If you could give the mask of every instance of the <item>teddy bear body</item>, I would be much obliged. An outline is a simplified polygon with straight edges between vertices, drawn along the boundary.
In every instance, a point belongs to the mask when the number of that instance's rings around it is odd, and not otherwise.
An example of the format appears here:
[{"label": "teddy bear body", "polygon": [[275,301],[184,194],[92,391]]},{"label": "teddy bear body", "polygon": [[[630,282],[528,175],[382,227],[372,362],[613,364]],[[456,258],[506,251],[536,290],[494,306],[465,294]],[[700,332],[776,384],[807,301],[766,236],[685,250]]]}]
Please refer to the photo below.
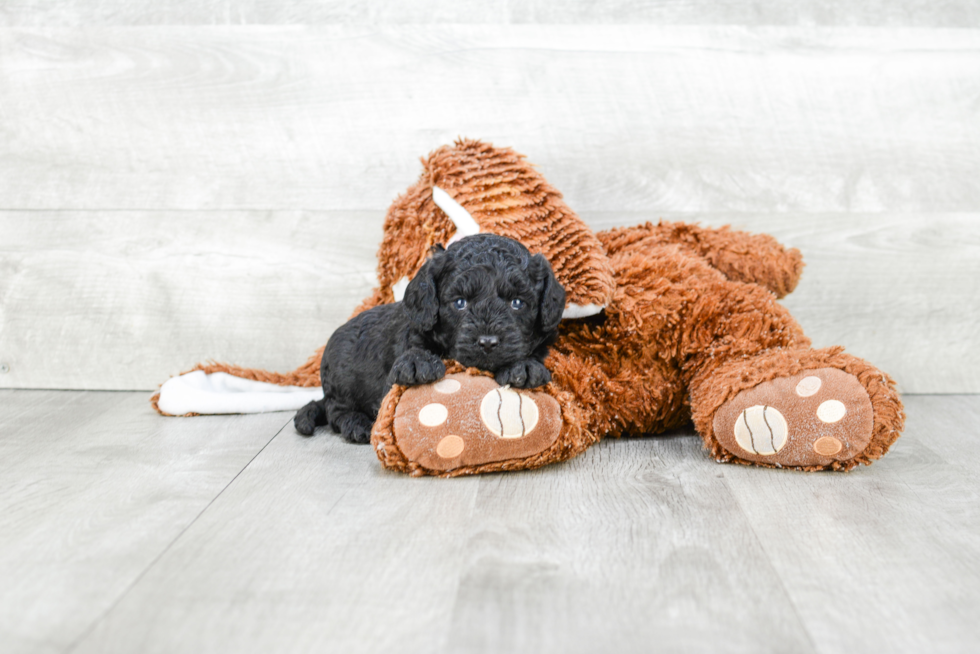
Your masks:
[{"label": "teddy bear body", "polygon": [[[414,413],[448,401],[439,390],[394,388],[386,399],[371,437],[383,465],[414,474],[454,475],[531,468],[576,456],[601,438],[660,433],[692,422],[717,460],[774,467],[846,470],[880,457],[898,436],[905,418],[891,379],[870,365],[834,347],[815,351],[790,312],[776,301],[796,288],[803,266],[801,254],[768,236],[668,222],[620,228],[592,235],[548,184],[516,154],[477,142],[463,141],[430,155],[419,183],[392,205],[379,258],[380,289],[363,306],[389,299],[385,283],[411,275],[424,259],[425,247],[450,236],[453,228],[425,192],[438,181],[465,206],[482,229],[516,238],[548,257],[573,302],[602,309],[565,322],[546,362],[554,381],[535,395],[505,390],[470,392],[466,375],[481,376],[450,364],[453,409],[438,426],[419,420]],[[538,424],[551,425],[554,433],[545,439]],[[552,406],[560,407],[561,416],[549,414]],[[547,394],[558,402],[541,403]],[[526,438],[529,450],[518,446]]]},{"label": "teddy bear body", "polygon": [[[546,361],[553,382],[531,392],[496,386],[490,374],[447,361],[447,377],[437,383],[408,388],[395,385],[384,399],[370,437],[382,466],[416,475],[451,476],[537,467],[574,457],[604,437],[655,434],[693,422],[709,453],[719,461],[804,470],[848,470],[882,457],[901,432],[905,416],[892,380],[884,372],[836,347],[813,350],[798,323],[777,300],[795,289],[804,265],[799,251],[781,246],[773,237],[667,221],[593,233],[564,202],[561,195],[520,154],[477,141],[461,140],[424,157],[421,177],[388,208],[378,260],[378,287],[354,313],[395,300],[425,262],[431,248],[470,233],[489,232],[513,238],[548,260],[568,300],[559,334]],[[285,385],[318,386],[322,347],[299,369],[285,375],[221,364],[200,365],[196,369]]]},{"label": "teddy bear body", "polygon": [[[565,322],[548,364],[562,385],[573,389],[592,415],[590,429],[605,435],[655,434],[684,425],[692,419],[688,388],[698,373],[704,374],[727,358],[779,347],[805,347],[810,344],[789,312],[776,302],[775,292],[787,292],[795,286],[802,264],[798,250],[785,250],[769,236],[752,236],[728,230],[707,230],[677,222],[623,228],[596,234],[608,253],[617,285],[612,301],[601,316]],[[726,266],[731,279],[709,263],[712,259],[743,264]]]}]

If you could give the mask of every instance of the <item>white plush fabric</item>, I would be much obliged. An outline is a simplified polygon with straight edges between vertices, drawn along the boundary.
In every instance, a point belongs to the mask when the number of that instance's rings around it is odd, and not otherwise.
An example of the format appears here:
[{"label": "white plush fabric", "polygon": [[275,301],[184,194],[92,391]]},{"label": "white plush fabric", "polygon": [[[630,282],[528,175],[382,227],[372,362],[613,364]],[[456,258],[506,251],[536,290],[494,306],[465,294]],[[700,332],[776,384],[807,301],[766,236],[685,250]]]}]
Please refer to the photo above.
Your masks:
[{"label": "white plush fabric", "polygon": [[397,281],[392,287],[394,302],[401,302],[404,298],[410,279],[406,276]]},{"label": "white plush fabric", "polygon": [[181,415],[189,413],[212,414],[255,413],[274,411],[295,410],[314,400],[323,398],[322,388],[308,388],[292,386],[283,386],[239,378],[225,373],[206,374],[202,371],[194,371],[170,379],[161,386],[158,404],[160,410],[168,414]]},{"label": "white plush fabric", "polygon": [[432,186],[433,201],[442,209],[454,224],[456,228],[456,232],[446,245],[446,247],[466,236],[478,234],[482,231],[470,213],[443,190],[436,186]]},{"label": "white plush fabric", "polygon": [[592,303],[585,305],[578,305],[573,303],[569,303],[564,310],[562,315],[562,319],[574,319],[586,317],[598,314],[605,308],[605,305],[599,305]]}]

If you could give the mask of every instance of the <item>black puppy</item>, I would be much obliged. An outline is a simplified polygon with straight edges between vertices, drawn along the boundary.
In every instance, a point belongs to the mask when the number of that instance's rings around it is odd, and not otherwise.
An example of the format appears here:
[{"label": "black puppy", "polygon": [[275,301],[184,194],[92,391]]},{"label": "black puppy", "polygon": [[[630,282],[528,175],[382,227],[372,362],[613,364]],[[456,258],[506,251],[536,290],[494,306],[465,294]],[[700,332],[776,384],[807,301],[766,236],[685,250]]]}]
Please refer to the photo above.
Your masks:
[{"label": "black puppy", "polygon": [[348,321],[329,338],[322,360],[321,371],[324,399],[306,404],[293,420],[297,432],[310,436],[317,425],[328,425],[350,442],[367,443],[381,402],[393,384],[416,385],[434,382],[445,375],[444,358],[492,372],[498,384],[531,389],[549,382],[552,375],[542,363],[555,336],[565,305],[565,291],[557,281],[547,260],[541,254],[532,256],[523,245],[512,239],[488,233],[463,238],[444,250],[439,245],[407,287],[403,301],[373,308]]}]

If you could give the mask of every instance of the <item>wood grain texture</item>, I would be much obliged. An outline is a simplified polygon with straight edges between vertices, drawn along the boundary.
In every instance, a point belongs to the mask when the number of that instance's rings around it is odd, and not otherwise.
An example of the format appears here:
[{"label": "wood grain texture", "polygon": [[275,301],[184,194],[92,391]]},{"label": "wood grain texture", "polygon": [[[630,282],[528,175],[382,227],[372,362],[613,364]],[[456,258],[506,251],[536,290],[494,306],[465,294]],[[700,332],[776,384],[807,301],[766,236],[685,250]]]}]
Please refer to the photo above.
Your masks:
[{"label": "wood grain texture", "polygon": [[375,284],[375,251],[381,239],[382,214],[371,212],[228,212],[212,213],[146,212],[14,212],[0,216],[0,359],[10,371],[0,377],[0,385],[25,388],[153,389],[171,376],[209,358],[265,369],[291,370],[305,361],[349,315]]},{"label": "wood grain texture", "polygon": [[253,24],[416,23],[525,23],[548,24],[583,23],[614,24],[622,23],[780,25],[852,25],[942,27],[980,27],[980,7],[969,0],[945,0],[939,3],[928,0],[796,0],[776,3],[759,0],[609,0],[554,3],[546,0],[430,0],[408,3],[389,0],[366,3],[353,0],[298,0],[280,4],[265,0],[171,0],[166,3],[130,0],[102,0],[96,3],[74,0],[53,6],[42,0],[6,0],[0,10],[0,25],[66,26],[196,24],[231,25]]},{"label": "wood grain texture", "polygon": [[438,479],[419,480],[381,470],[370,446],[354,446],[326,432],[307,439],[286,428],[184,535],[74,651],[79,652],[290,652],[433,652],[442,650],[454,603],[466,534],[480,480],[475,477],[448,484]]},{"label": "wood grain texture", "polygon": [[[382,212],[0,212],[0,361],[9,371],[0,375],[0,386],[19,388],[153,389],[167,378],[207,358],[286,372],[299,365],[341,324],[374,284],[375,252],[381,237]],[[896,377],[903,392],[980,392],[980,352],[976,327],[980,319],[980,214],[827,214],[790,217],[780,214],[667,214],[663,213],[583,213],[584,219],[596,230],[665,218],[772,233],[784,243],[802,249],[807,265],[800,287],[784,301],[818,346],[842,345]]]},{"label": "wood grain texture", "polygon": [[778,577],[774,575],[757,538],[728,489],[721,469],[703,455],[699,439],[677,435],[667,438],[603,442],[570,463],[529,474],[505,474],[482,479],[469,538],[460,548],[467,553],[446,650],[452,652],[634,652],[664,651],[715,652],[722,642],[726,652],[814,652],[812,641]]},{"label": "wood grain texture", "polygon": [[980,90],[980,30],[895,28],[582,26],[373,26],[0,28],[0,103],[4,111],[0,156],[0,209],[352,209],[381,210],[418,175],[417,157],[463,134],[524,151],[578,211],[797,212],[880,211],[911,212],[977,211],[980,207],[980,128],[974,101]]},{"label": "wood grain texture", "polygon": [[0,390],[0,650],[7,652],[259,652],[282,651],[406,652],[675,651],[820,652],[970,652],[980,635],[975,616],[980,607],[980,484],[977,480],[980,396],[907,396],[908,431],[882,461],[847,474],[800,473],[714,464],[689,431],[666,437],[603,442],[575,460],[536,471],[456,479],[416,479],[381,471],[370,448],[347,444],[326,432],[307,439],[282,426],[284,415],[222,416],[185,420],[160,418],[146,408],[143,394]]},{"label": "wood grain texture", "polygon": [[918,396],[909,398],[908,405],[909,415],[915,417],[910,424],[914,429],[915,440],[939,456],[946,462],[970,474],[976,474],[980,469],[980,438],[976,437],[980,430],[980,399],[973,396],[952,395],[950,396]]},{"label": "wood grain texture", "polygon": [[0,391],[0,580],[0,650],[6,653],[62,652],[96,622],[124,593],[127,589],[282,427],[289,418],[283,413],[248,417],[208,417],[193,421],[163,420],[148,407],[145,394],[91,393],[61,393],[49,391]]},{"label": "wood grain texture", "polygon": [[[885,458],[869,468],[843,475],[758,474],[758,469],[726,467],[725,476],[820,652],[885,651],[965,652],[976,646],[980,632],[975,616],[980,603],[980,495],[976,459],[968,456],[978,435],[978,396],[952,398],[906,397],[909,419],[906,432]],[[943,429],[952,427],[952,433],[943,438]]]},{"label": "wood grain texture", "polygon": [[448,480],[415,479],[379,471],[371,449],[349,445],[324,432],[308,440],[284,429],[72,650],[78,652],[210,652],[329,651],[360,652],[640,651],[849,652],[969,652],[980,635],[974,616],[980,605],[977,460],[963,461],[978,433],[980,396],[908,397],[910,429],[884,460],[849,474],[800,473],[714,464],[688,431],[667,437],[603,442],[574,461],[537,471]]},{"label": "wood grain texture", "polygon": [[799,619],[714,466],[701,455],[694,439],[604,444],[574,463],[533,473],[452,480],[415,479],[379,471],[371,449],[348,445],[325,433],[309,441],[285,430],[77,648],[76,652],[273,651],[415,652],[588,651],[649,651],[651,641],[673,643],[694,651],[707,651],[722,638],[736,651],[812,651]]}]

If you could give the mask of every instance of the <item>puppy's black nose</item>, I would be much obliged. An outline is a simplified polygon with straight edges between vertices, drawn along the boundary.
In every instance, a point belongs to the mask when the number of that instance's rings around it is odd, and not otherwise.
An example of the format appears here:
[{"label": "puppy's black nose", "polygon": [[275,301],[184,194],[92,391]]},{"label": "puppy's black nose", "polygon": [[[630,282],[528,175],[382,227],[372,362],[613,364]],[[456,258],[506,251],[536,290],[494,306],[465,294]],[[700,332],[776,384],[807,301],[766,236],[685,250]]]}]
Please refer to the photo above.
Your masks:
[{"label": "puppy's black nose", "polygon": [[478,342],[483,349],[488,352],[492,349],[498,344],[499,340],[496,336],[485,335],[479,337]]}]

